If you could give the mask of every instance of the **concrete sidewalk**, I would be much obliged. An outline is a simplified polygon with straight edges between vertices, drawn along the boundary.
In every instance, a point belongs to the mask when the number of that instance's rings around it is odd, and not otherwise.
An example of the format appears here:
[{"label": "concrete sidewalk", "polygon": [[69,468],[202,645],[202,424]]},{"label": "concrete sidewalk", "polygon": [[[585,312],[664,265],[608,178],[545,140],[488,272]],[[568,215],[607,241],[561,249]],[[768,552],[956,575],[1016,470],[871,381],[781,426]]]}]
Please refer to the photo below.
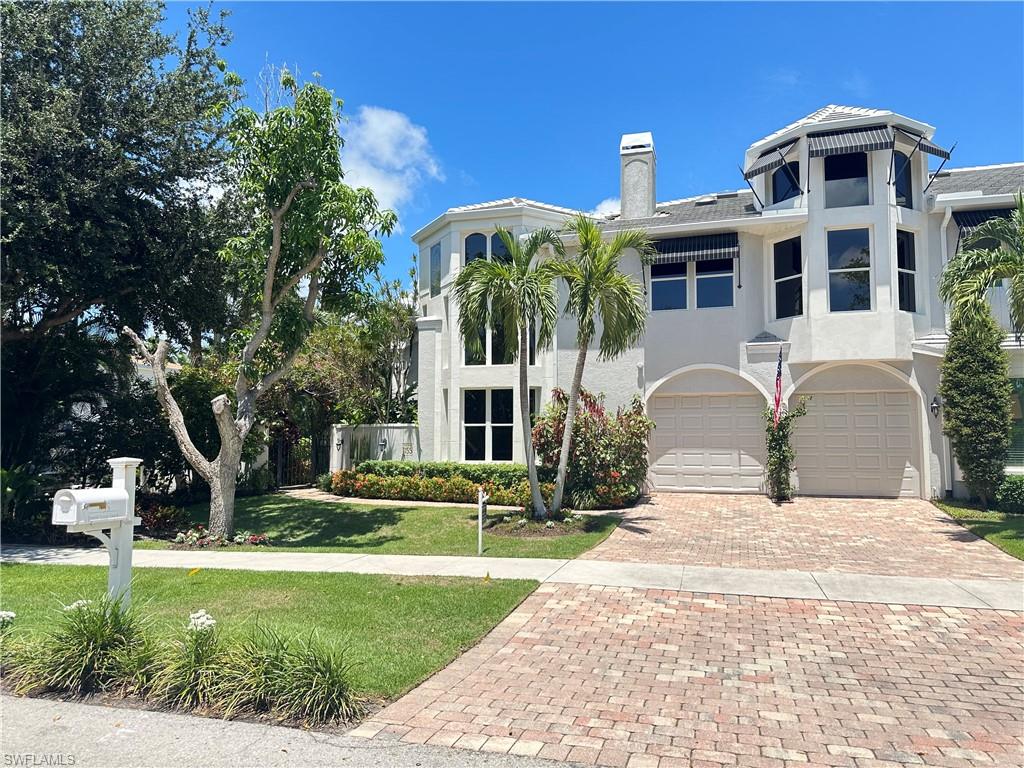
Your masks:
[{"label": "concrete sidewalk", "polygon": [[[399,555],[363,555],[356,553],[239,552],[171,550],[135,550],[133,563],[139,567],[235,569],[240,570],[366,573],[427,576],[452,576],[532,579],[542,582],[764,597],[1020,611],[1024,610],[1024,585],[1021,581],[929,578],[789,570],[783,571],[585,560]],[[83,565],[107,565],[107,554],[102,548],[17,547],[2,550],[2,562]]]},{"label": "concrete sidewalk", "polygon": [[378,768],[448,768],[551,768],[554,764],[547,760],[402,743],[395,739],[370,741],[340,733],[333,734],[255,723],[221,720],[181,714],[110,707],[72,702],[4,696],[0,697],[0,733],[4,765],[42,766],[50,765],[112,768],[122,766],[136,768],[205,768],[219,766],[374,766]]}]

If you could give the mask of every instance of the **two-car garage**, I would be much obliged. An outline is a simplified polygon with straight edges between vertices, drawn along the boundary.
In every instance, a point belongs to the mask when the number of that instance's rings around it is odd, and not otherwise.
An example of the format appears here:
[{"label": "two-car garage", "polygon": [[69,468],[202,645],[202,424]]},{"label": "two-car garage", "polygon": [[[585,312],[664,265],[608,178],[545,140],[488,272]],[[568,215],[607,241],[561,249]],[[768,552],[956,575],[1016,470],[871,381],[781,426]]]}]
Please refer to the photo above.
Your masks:
[{"label": "two-car garage", "polygon": [[[919,395],[890,374],[862,366],[839,366],[811,377],[790,396],[791,404],[807,395],[808,414],[797,421],[794,430],[798,492],[805,495],[915,497],[922,494]],[[688,371],[659,385],[648,398],[648,413],[656,425],[650,440],[650,483],[657,491],[762,492],[765,456],[763,411],[767,402],[767,394],[747,379],[719,370]]]}]

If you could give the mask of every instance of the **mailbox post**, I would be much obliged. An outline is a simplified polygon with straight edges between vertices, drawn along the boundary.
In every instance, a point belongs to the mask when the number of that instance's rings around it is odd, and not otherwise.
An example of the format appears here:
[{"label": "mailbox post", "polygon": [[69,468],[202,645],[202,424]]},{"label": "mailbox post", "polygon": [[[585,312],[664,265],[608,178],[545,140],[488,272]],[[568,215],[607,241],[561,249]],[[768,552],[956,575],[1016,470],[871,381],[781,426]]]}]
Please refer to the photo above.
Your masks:
[{"label": "mailbox post", "polygon": [[85,533],[101,541],[107,549],[109,558],[108,593],[113,598],[129,602],[130,596],[134,527],[142,521],[134,515],[137,470],[141,463],[140,459],[123,457],[107,460],[113,471],[113,482],[111,488],[83,489],[62,489],[53,496],[52,524],[67,526],[68,531]]}]

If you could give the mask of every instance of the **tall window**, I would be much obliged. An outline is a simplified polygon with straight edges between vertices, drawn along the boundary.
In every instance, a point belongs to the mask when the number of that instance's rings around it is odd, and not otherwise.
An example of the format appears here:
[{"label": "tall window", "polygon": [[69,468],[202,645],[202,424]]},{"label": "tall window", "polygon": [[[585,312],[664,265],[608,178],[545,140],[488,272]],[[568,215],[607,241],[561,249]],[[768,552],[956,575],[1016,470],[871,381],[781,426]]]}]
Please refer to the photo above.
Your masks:
[{"label": "tall window", "polygon": [[[497,320],[493,320],[490,334],[483,328],[478,329],[481,351],[475,353],[467,343],[464,349],[465,365],[511,365],[518,350],[511,347],[506,343],[503,327]],[[536,336],[532,325],[528,333],[528,365],[536,365]]]},{"label": "tall window", "polygon": [[827,235],[829,279],[829,307],[832,312],[871,310],[870,250],[869,229],[846,229],[829,231]]},{"label": "tall window", "polygon": [[656,311],[663,310],[686,309],[687,303],[687,289],[686,285],[687,265],[686,261],[677,263],[657,264],[651,265],[651,282],[652,310]]},{"label": "tall window", "polygon": [[513,389],[473,389],[464,391],[463,414],[464,444],[464,459],[470,461],[512,461],[513,397]]},{"label": "tall window", "polygon": [[895,196],[896,204],[902,207],[913,208],[912,174],[911,164],[907,155],[899,151],[895,151],[893,161]]},{"label": "tall window", "polygon": [[776,319],[780,319],[803,315],[802,294],[802,263],[800,238],[796,237],[776,243],[773,248],[773,259]]},{"label": "tall window", "polygon": [[492,259],[504,262],[509,262],[511,258],[508,250],[498,233],[491,234],[491,257]]},{"label": "tall window", "polygon": [[911,312],[916,312],[916,268],[915,237],[914,233],[904,230],[896,230],[897,256],[898,304],[900,310]]},{"label": "tall window", "polygon": [[1015,467],[1024,467],[1024,378],[1011,378],[1012,390],[1012,413],[1010,445],[1007,460],[1007,465]]},{"label": "tall window", "polygon": [[487,237],[480,233],[474,233],[469,235],[465,238],[464,245],[465,264],[469,265],[474,259],[486,258],[487,254]]},{"label": "tall window", "polygon": [[490,391],[491,403],[490,425],[491,433],[491,461],[512,461],[513,412],[513,389],[495,389]]},{"label": "tall window", "polygon": [[852,153],[824,157],[825,199],[827,208],[865,205],[869,204],[868,165],[868,157],[866,153]]},{"label": "tall window", "polygon": [[776,204],[800,195],[801,191],[799,184],[799,162],[793,161],[785,164],[773,172],[771,178],[772,203]]},{"label": "tall window", "polygon": [[729,307],[733,305],[733,258],[696,261],[696,308]]},{"label": "tall window", "polygon": [[439,242],[430,248],[430,293],[431,297],[437,296],[440,292],[441,279],[442,275],[441,252],[441,246]]}]

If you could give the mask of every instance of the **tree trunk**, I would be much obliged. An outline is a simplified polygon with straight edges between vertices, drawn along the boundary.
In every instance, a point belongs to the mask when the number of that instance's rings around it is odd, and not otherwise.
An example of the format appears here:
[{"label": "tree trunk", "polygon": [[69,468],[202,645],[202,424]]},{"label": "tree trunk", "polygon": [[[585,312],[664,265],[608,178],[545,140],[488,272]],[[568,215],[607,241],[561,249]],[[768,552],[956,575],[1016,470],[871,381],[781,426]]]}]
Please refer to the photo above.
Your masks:
[{"label": "tree trunk", "polygon": [[240,452],[232,451],[230,456],[225,456],[223,452],[215,463],[217,471],[214,480],[210,485],[211,489],[210,516],[210,534],[215,535],[222,535],[229,538],[234,534],[234,521],[233,516],[238,473],[240,462]]},{"label": "tree trunk", "polygon": [[520,417],[522,428],[525,457],[530,485],[533,505],[533,518],[539,520],[546,520],[548,513],[540,488],[532,441],[532,426],[530,420],[528,376],[528,341],[526,328],[521,326],[519,336],[519,383]]},{"label": "tree trunk", "polygon": [[552,505],[552,512],[559,512],[562,507],[563,496],[567,479],[568,458],[570,451],[572,433],[576,415],[589,343],[589,338],[587,343],[580,346],[568,397],[561,448],[559,456],[558,471]]},{"label": "tree trunk", "polygon": [[[220,451],[212,466],[214,478],[211,482],[210,532],[214,535],[232,536],[234,532],[233,518],[234,500],[244,440],[249,430],[245,426],[249,421],[243,421],[241,426],[230,415],[230,400],[222,394],[211,402],[221,441]],[[245,398],[238,408],[244,411],[251,403],[251,398]]]}]

